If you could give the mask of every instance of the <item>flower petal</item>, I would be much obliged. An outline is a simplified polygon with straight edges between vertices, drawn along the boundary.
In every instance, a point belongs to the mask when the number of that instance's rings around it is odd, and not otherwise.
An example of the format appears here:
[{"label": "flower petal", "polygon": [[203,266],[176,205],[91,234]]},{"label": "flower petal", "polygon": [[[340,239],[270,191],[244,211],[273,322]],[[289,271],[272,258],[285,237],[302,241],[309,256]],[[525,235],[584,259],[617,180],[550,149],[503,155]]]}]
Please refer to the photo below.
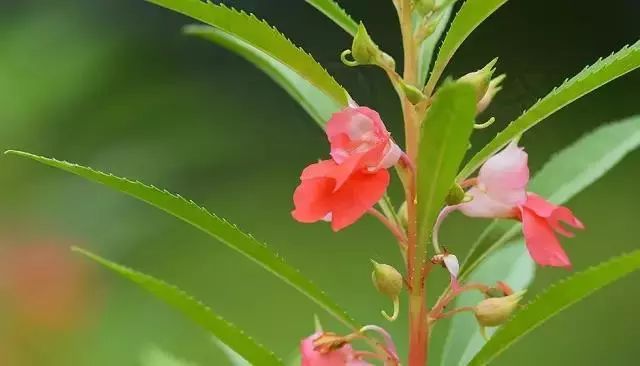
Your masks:
[{"label": "flower petal", "polygon": [[549,266],[571,268],[570,260],[561,246],[554,232],[552,227],[545,218],[540,216],[534,211],[525,206],[521,210],[521,215],[523,227],[523,232],[528,250],[534,261],[543,266]]},{"label": "flower petal", "polygon": [[306,223],[310,223],[322,220],[326,217],[331,214],[331,201],[329,198],[336,182],[332,179],[326,178],[314,178],[302,181],[295,191],[293,198],[295,209],[291,212],[294,219],[300,222]]},{"label": "flower petal", "polygon": [[528,155],[522,148],[518,147],[516,142],[511,142],[507,147],[486,161],[480,170],[478,177],[479,183],[492,198],[503,203],[503,204],[513,206],[521,204],[526,201],[526,187],[529,180]]},{"label": "flower petal", "polygon": [[375,173],[366,173],[362,172],[354,173],[342,186],[339,190],[335,191],[332,197],[332,227],[335,232],[352,224],[361,217],[382,198],[389,184],[390,176],[387,170],[381,170]]},{"label": "flower petal", "polygon": [[471,201],[457,205],[457,208],[464,214],[469,217],[492,218],[513,218],[517,212],[517,208],[514,206],[507,205],[500,201],[494,199],[484,191],[478,187],[473,187],[466,192],[473,198]]}]

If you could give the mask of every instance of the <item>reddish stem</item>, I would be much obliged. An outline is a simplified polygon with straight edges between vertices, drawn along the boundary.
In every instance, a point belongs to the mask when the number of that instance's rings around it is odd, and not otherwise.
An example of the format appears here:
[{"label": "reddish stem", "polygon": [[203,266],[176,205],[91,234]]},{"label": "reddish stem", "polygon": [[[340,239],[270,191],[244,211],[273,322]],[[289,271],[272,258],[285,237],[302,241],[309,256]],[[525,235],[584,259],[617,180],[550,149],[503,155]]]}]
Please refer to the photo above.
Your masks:
[{"label": "reddish stem", "polygon": [[469,178],[460,183],[460,185],[463,189],[471,187],[477,185],[478,181],[478,179],[476,178]]}]

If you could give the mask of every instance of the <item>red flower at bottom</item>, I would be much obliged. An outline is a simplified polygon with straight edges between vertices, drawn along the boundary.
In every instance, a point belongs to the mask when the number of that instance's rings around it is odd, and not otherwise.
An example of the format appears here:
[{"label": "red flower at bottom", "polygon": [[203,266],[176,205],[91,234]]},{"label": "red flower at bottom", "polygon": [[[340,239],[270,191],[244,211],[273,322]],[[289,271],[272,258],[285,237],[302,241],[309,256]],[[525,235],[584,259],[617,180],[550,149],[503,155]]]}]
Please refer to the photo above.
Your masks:
[{"label": "red flower at bottom", "polygon": [[578,229],[583,229],[584,225],[574,216],[571,210],[563,206],[557,206],[549,202],[537,195],[529,192],[525,203],[519,207],[520,211],[520,219],[523,225],[523,232],[528,250],[533,259],[539,264],[560,267],[571,268],[571,262],[561,246],[559,241],[555,234],[556,232],[567,237],[573,237],[573,234],[567,230],[562,226],[561,222]]},{"label": "red flower at bottom", "polygon": [[296,188],[293,199],[295,208],[292,212],[293,217],[298,221],[308,223],[316,222],[322,220],[330,221],[333,230],[337,231],[355,222],[380,200],[386,190],[390,180],[389,172],[385,169],[381,169],[374,172],[363,170],[354,170],[352,164],[345,163],[339,165],[332,160],[325,160],[309,166],[302,172],[300,185]]}]

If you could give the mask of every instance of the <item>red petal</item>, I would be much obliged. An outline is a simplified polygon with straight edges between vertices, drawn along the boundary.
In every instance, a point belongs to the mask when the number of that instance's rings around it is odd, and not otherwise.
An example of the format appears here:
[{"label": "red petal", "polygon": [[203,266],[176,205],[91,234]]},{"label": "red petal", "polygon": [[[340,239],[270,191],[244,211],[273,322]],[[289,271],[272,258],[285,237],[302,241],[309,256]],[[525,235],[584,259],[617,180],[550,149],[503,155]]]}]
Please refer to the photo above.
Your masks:
[{"label": "red petal", "polygon": [[298,221],[306,223],[310,223],[318,221],[325,217],[331,210],[331,197],[335,183],[333,179],[325,178],[315,178],[302,181],[295,191],[293,197],[295,208],[292,212],[292,216]]},{"label": "red petal", "polygon": [[521,213],[522,217],[523,231],[528,251],[535,262],[543,266],[549,266],[571,268],[571,264],[569,259],[560,244],[551,226],[544,217],[539,216],[535,211],[523,206]]},{"label": "red petal", "polygon": [[375,173],[371,174],[360,172],[353,174],[333,196],[332,201],[332,227],[335,232],[354,223],[379,201],[385,192],[389,184],[390,176],[387,170],[381,170]]}]

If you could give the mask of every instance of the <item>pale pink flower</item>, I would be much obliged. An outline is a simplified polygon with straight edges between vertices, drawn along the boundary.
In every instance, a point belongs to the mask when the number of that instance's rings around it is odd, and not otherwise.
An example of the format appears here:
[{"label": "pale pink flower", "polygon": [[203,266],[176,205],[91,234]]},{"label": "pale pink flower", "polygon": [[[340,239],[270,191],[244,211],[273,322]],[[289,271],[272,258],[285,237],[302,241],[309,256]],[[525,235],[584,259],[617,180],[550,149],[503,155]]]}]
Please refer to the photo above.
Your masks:
[{"label": "pale pink flower", "polygon": [[496,218],[510,218],[516,216],[518,211],[517,207],[526,201],[526,189],[529,179],[528,158],[527,153],[513,141],[503,150],[489,159],[481,168],[477,178],[479,182],[466,193],[473,197],[472,201],[459,205],[458,209],[466,215],[473,217]]},{"label": "pale pink flower", "polygon": [[[527,154],[512,141],[504,150],[487,160],[480,170],[477,185],[466,191],[473,199],[469,202],[454,206],[466,215],[472,217],[497,218],[512,218],[522,222],[523,232],[528,250],[533,259],[540,265],[570,268],[571,264],[554,233],[570,237],[574,235],[562,226],[561,222],[578,229],[583,229],[584,225],[578,220],[568,208],[554,205],[537,195],[526,190],[529,178],[529,171],[527,165]],[[439,218],[438,227],[443,218]]]},{"label": "pale pink flower", "polygon": [[322,334],[322,332],[317,332],[302,341],[300,346],[301,358],[301,366],[372,366],[367,362],[356,358],[353,348],[348,344],[344,344],[339,348],[326,352],[321,352],[314,347],[314,343]]}]

